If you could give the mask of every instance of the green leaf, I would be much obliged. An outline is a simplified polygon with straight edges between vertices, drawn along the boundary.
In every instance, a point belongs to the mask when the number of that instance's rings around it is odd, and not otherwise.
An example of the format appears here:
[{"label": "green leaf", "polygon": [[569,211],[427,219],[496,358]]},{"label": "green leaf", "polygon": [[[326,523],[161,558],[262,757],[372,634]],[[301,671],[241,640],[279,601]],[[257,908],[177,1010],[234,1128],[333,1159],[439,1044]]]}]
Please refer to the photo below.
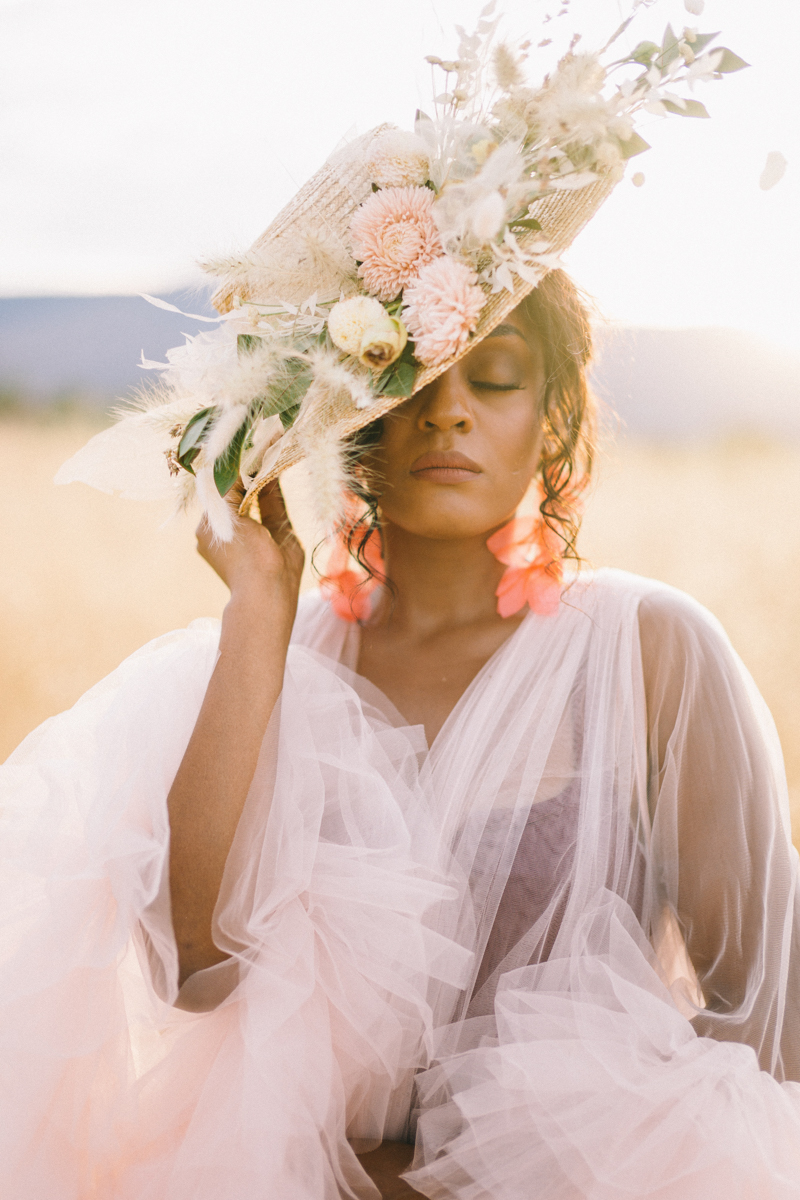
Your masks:
[{"label": "green leaf", "polygon": [[292,407],[283,410],[278,414],[284,429],[285,430],[289,429],[294,422],[300,410],[300,404],[297,404]]},{"label": "green leaf", "polygon": [[512,230],[519,228],[525,230],[538,231],[542,231],[542,225],[535,218],[521,218],[510,221],[509,226]]},{"label": "green leaf", "polygon": [[717,49],[722,51],[722,58],[716,69],[719,73],[732,73],[746,68],[751,65],[724,46]]},{"label": "green leaf", "polygon": [[223,453],[214,463],[214,480],[220,496],[224,497],[236,481],[238,477],[242,451],[246,435],[249,430],[249,422],[247,419],[239,428]]},{"label": "green leaf", "polygon": [[686,117],[703,118],[709,118],[710,115],[704,105],[700,102],[692,100],[685,101],[685,107],[681,107],[668,100],[662,100],[663,105],[669,112]]},{"label": "green leaf", "polygon": [[200,451],[202,443],[218,410],[213,406],[201,410],[190,419],[185,428],[176,453],[176,457],[179,464],[190,473],[195,474],[192,465]]},{"label": "green leaf", "polygon": [[237,337],[237,349],[239,353],[252,353],[261,343],[262,339],[256,335],[246,334],[239,334]]},{"label": "green leaf", "polygon": [[630,56],[630,60],[649,67],[654,57],[660,52],[661,48],[659,45],[651,41],[641,41],[634,49]]},{"label": "green leaf", "polygon": [[693,42],[686,41],[696,57],[704,50],[709,43],[719,36],[719,30],[715,33],[705,34],[702,35],[698,34]]},{"label": "green leaf", "polygon": [[269,384],[263,396],[259,398],[259,410],[264,417],[278,414],[282,417],[289,410],[297,410],[310,385],[312,377],[312,369],[303,359],[288,359],[280,376]]},{"label": "green leaf", "polygon": [[375,390],[376,394],[385,396],[407,398],[411,396],[416,375],[417,368],[415,363],[405,360],[401,357],[384,371],[379,378]]},{"label": "green leaf", "polygon": [[639,134],[634,131],[629,139],[625,140],[618,139],[618,143],[622,152],[623,158],[627,160],[650,149],[650,144],[645,141]]},{"label": "green leaf", "polygon": [[678,57],[679,53],[678,45],[680,40],[675,34],[670,24],[668,24],[665,31],[660,54],[656,65],[662,69],[667,66]]}]

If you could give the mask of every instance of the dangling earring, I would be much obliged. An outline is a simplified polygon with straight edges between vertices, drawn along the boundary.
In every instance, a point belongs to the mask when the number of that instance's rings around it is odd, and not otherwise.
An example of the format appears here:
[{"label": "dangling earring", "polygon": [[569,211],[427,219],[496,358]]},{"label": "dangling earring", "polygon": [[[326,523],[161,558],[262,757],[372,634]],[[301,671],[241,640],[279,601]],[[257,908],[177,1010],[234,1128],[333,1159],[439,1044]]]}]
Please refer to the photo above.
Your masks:
[{"label": "dangling earring", "polygon": [[375,527],[369,528],[362,549],[362,555],[370,569],[370,573],[360,568],[354,570],[350,545],[354,531],[362,523],[364,515],[363,504],[354,494],[349,492],[345,494],[344,507],[345,516],[335,535],[335,540],[328,560],[326,572],[320,581],[321,593],[341,619],[352,622],[366,620],[371,613],[371,596],[384,574],[379,532]]},{"label": "dangling earring", "polygon": [[[507,567],[496,590],[498,614],[505,618],[516,614],[527,604],[532,612],[542,615],[552,615],[558,610],[563,582],[563,564],[560,540],[537,511],[537,515],[516,516],[487,540],[488,550]],[[539,500],[543,498],[541,486]]]}]

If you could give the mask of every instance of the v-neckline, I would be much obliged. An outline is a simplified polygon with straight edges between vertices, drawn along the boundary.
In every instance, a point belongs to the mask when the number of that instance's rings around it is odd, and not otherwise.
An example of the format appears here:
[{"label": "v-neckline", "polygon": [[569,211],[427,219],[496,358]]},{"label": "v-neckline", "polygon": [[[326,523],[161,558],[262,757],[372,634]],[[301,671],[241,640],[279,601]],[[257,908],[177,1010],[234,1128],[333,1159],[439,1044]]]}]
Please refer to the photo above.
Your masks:
[{"label": "v-neckline", "polygon": [[[433,739],[429,744],[423,723],[412,724],[390,699],[385,692],[365,676],[361,675],[357,670],[360,647],[361,630],[358,625],[351,626],[348,630],[342,646],[342,659],[347,647],[347,657],[354,666],[348,667],[360,682],[368,686],[382,701],[380,708],[387,716],[396,714],[404,722],[401,727],[421,729],[427,749],[427,758],[431,758],[468,699],[490,669],[496,664],[508,647],[516,641],[522,630],[528,627],[534,615],[529,609],[516,628],[491,654],[470,681],[453,706]],[[342,662],[345,667],[349,664]]]}]

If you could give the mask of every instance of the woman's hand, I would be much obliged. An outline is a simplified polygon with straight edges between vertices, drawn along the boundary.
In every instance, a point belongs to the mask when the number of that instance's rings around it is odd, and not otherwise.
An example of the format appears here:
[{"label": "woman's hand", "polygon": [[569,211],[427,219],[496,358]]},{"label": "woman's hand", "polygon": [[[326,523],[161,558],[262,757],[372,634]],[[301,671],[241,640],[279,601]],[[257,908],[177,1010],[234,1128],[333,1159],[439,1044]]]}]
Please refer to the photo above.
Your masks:
[{"label": "woman's hand", "polygon": [[[225,864],[255,771],[266,728],[282,688],[289,644],[296,611],[304,559],[303,551],[291,527],[277,481],[265,489],[258,498],[262,524],[248,517],[235,518],[235,535],[230,543],[216,541],[204,519],[197,529],[197,550],[232,591],[223,615],[218,657],[188,746],[167,799],[170,825],[170,892],[181,983],[193,973],[223,960],[226,956],[213,942],[212,922]],[[243,494],[241,488],[231,493],[228,501],[238,509]]]},{"label": "woman's hand", "polygon": [[[229,588],[233,599],[242,597],[256,601],[259,596],[267,603],[273,605],[282,598],[294,613],[297,601],[304,562],[304,552],[292,528],[279,483],[276,479],[261,491],[258,498],[261,523],[249,517],[235,516],[235,530],[233,540],[225,544],[215,539],[204,516],[196,529],[198,552]],[[244,493],[240,484],[228,494],[228,501],[237,513]]]}]

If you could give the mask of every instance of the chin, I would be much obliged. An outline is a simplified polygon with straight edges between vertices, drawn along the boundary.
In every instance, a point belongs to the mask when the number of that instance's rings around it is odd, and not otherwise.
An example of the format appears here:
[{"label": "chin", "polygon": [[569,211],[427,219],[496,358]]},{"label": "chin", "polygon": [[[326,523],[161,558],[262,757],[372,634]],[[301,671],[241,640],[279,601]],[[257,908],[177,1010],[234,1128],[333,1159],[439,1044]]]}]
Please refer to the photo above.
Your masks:
[{"label": "chin", "polygon": [[436,540],[452,540],[487,536],[503,522],[504,516],[494,511],[488,512],[483,506],[465,503],[463,499],[450,494],[439,497],[430,502],[405,506],[392,511],[384,511],[384,518],[414,536]]}]

